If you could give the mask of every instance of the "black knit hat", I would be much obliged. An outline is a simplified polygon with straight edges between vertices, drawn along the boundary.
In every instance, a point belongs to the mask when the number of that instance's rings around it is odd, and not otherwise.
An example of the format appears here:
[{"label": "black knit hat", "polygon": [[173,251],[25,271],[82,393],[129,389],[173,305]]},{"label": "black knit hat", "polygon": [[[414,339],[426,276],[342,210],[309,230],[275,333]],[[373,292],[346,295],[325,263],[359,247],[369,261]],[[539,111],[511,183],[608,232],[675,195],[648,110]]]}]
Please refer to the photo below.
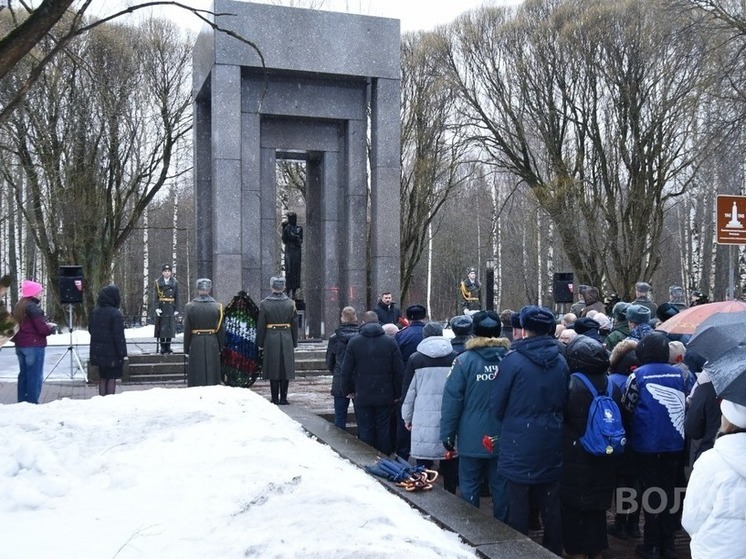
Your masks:
[{"label": "black knit hat", "polygon": [[576,320],[573,324],[575,331],[580,335],[584,334],[592,330],[598,330],[600,326],[599,323],[592,318],[586,317],[581,317]]},{"label": "black knit hat", "polygon": [[646,335],[639,341],[635,351],[639,362],[643,365],[651,363],[668,363],[669,357],[669,341],[668,337],[661,333],[651,333]]},{"label": "black knit hat", "polygon": [[661,303],[657,308],[656,312],[656,316],[662,323],[679,313],[679,309],[669,302]]}]

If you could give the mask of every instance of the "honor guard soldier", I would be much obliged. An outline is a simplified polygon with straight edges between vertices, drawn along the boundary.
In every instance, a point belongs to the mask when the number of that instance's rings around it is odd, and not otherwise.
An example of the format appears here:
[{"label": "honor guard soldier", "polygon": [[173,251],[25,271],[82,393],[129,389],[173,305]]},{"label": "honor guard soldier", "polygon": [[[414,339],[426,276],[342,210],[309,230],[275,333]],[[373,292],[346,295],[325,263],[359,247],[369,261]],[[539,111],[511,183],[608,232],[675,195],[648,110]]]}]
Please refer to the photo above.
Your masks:
[{"label": "honor guard soldier", "polygon": [[154,286],[155,337],[158,341],[159,345],[158,352],[162,354],[168,354],[173,353],[171,349],[171,339],[176,336],[176,324],[175,317],[179,315],[178,309],[179,305],[179,297],[178,282],[172,276],[172,267],[167,264],[162,267],[161,277],[156,280]]},{"label": "honor guard soldier", "polygon": [[476,311],[481,309],[480,293],[481,285],[477,277],[475,268],[469,268],[467,271],[467,276],[464,280],[460,282],[460,294],[462,301],[463,310]]},{"label": "honor guard soldier", "polygon": [[295,379],[295,369],[294,350],[298,344],[298,318],[295,303],[285,292],[286,286],[285,277],[272,277],[270,281],[271,294],[260,302],[256,334],[257,345],[263,352],[263,364],[262,368],[263,378],[270,381],[271,400],[273,404],[285,405],[289,404],[287,397],[289,381]]}]

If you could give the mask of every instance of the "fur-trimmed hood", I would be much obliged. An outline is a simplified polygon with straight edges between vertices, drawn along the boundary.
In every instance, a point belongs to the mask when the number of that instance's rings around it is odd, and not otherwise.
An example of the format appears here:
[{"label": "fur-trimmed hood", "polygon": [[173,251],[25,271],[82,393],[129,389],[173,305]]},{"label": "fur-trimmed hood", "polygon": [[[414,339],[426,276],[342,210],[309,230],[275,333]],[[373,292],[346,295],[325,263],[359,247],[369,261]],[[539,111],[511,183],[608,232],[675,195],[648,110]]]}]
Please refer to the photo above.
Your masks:
[{"label": "fur-trimmed hood", "polygon": [[503,347],[506,349],[510,349],[511,342],[505,338],[474,337],[466,342],[465,347],[468,350],[486,347]]},{"label": "fur-trimmed hood", "polygon": [[611,373],[618,373],[628,375],[631,371],[631,367],[635,367],[639,366],[639,360],[634,352],[637,346],[637,340],[627,338],[615,345],[610,356],[610,365],[609,369]]}]

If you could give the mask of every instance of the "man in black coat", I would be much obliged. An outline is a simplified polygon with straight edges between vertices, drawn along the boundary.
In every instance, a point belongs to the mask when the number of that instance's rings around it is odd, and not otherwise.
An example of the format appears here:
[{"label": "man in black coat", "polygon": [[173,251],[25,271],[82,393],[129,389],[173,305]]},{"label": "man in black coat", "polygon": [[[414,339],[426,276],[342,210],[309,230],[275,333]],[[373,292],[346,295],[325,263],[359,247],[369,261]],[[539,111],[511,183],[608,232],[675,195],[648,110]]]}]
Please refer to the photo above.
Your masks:
[{"label": "man in black coat", "polygon": [[383,292],[374,310],[378,318],[380,324],[384,324],[391,323],[399,325],[401,317],[401,312],[398,306],[393,302],[393,298],[391,292]]},{"label": "man in black coat", "polygon": [[348,342],[342,367],[342,379],[343,391],[353,399],[358,428],[358,438],[386,455],[392,453],[391,428],[392,411],[401,394],[404,367],[398,345],[392,337],[386,335],[375,312],[369,310],[365,314],[360,332]]},{"label": "man in black coat", "polygon": [[329,372],[333,374],[331,392],[334,399],[335,425],[341,429],[346,430],[349,401],[348,393],[344,391],[342,384],[342,366],[348,343],[359,331],[355,308],[348,306],[342,309],[339,327],[335,331],[329,338],[326,355],[326,364]]}]

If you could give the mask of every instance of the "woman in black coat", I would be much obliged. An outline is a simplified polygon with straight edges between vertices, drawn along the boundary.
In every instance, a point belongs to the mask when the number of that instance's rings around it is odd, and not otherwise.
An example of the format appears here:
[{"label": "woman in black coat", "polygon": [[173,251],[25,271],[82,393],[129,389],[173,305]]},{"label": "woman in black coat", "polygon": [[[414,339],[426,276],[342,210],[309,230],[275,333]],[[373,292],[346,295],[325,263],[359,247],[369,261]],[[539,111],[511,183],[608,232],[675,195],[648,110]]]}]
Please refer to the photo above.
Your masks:
[{"label": "woman in black coat", "polygon": [[112,284],[101,289],[98,296],[97,305],[91,313],[88,330],[91,335],[90,344],[90,363],[98,367],[100,378],[99,394],[103,396],[115,393],[116,379],[122,377],[123,372],[124,358],[128,355],[124,333],[124,323],[122,314],[119,309],[120,303],[120,295],[118,287]]},{"label": "woman in black coat", "polygon": [[[586,451],[579,440],[585,434],[588,415],[593,396],[580,378],[571,377],[567,404],[565,409],[563,443],[563,471],[560,483],[560,497],[562,508],[563,541],[567,557],[601,557],[603,550],[608,548],[606,521],[606,511],[611,505],[618,460],[616,456],[595,456]],[[601,343],[586,336],[580,334],[567,345],[566,358],[571,373],[581,372],[585,375],[598,393],[605,394],[607,390],[609,359],[607,351]],[[612,398],[619,406],[622,392],[614,385]]]}]

